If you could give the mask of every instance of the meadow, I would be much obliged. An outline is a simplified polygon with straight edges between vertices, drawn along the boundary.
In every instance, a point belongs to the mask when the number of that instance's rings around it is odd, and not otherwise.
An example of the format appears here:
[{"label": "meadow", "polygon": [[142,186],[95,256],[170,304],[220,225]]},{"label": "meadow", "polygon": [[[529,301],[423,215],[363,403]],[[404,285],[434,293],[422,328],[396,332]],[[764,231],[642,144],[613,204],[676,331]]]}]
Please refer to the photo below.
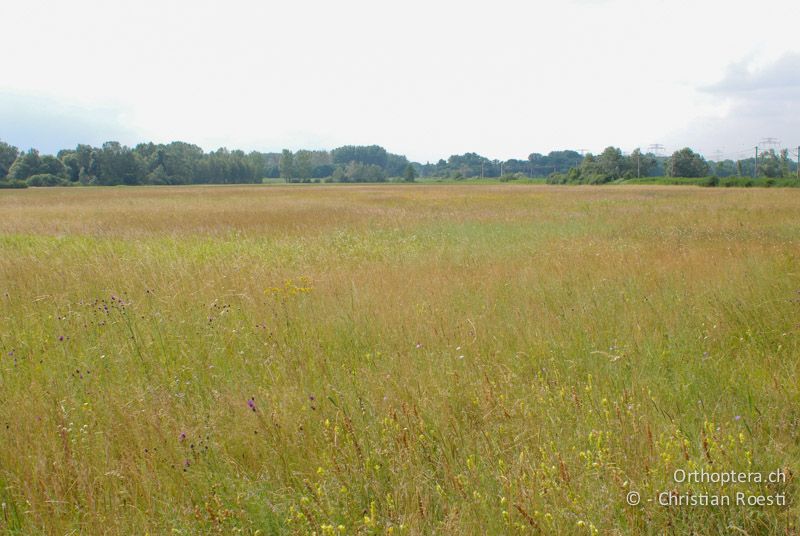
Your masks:
[{"label": "meadow", "polygon": [[[800,472],[800,197],[793,190],[638,186],[571,187],[497,184],[443,185],[61,188],[0,191],[0,532],[12,534],[799,534],[798,479]],[[711,493],[786,494],[787,506],[661,506],[657,499],[663,491],[680,495]],[[675,470],[783,472],[786,482],[727,484],[674,482]],[[640,493],[641,505],[627,505],[630,492]]]}]

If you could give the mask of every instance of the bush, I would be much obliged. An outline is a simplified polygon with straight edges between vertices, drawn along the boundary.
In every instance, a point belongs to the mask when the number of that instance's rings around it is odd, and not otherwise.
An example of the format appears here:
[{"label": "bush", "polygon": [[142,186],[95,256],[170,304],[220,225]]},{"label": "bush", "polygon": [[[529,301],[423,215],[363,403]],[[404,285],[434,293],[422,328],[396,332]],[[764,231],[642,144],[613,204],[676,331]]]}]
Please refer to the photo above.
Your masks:
[{"label": "bush", "polygon": [[528,177],[524,173],[516,172],[518,173],[506,174],[503,175],[498,179],[502,182],[506,182],[524,179]]},{"label": "bush", "polygon": [[3,180],[0,180],[0,189],[23,189],[29,187],[24,181],[18,180],[11,180],[7,181]]},{"label": "bush", "polygon": [[27,185],[37,187],[58,186],[67,184],[65,180],[55,175],[46,173],[44,174],[39,174],[28,177],[26,180]]},{"label": "bush", "polygon": [[702,186],[711,187],[715,187],[719,186],[720,182],[720,181],[719,177],[715,176],[710,176],[705,179],[701,184]]}]

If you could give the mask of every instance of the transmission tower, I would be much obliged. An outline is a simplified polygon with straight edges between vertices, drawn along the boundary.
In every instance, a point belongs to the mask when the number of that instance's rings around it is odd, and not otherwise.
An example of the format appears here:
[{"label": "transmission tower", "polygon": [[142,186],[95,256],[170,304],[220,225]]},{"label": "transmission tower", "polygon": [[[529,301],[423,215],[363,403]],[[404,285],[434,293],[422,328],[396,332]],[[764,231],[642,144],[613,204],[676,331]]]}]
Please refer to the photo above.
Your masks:
[{"label": "transmission tower", "polygon": [[661,144],[656,143],[648,146],[648,152],[652,153],[657,156],[662,156],[662,154],[665,148],[665,146]]},{"label": "transmission tower", "polygon": [[760,141],[759,145],[768,148],[780,148],[780,142],[777,138],[771,137],[766,137]]}]

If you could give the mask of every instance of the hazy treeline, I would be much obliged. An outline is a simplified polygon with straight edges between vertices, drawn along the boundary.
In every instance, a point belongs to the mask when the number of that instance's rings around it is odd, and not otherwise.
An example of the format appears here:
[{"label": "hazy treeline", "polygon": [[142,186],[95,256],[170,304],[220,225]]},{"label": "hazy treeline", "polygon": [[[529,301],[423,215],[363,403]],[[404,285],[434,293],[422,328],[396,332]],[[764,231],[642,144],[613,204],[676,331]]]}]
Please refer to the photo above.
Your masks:
[{"label": "hazy treeline", "polygon": [[548,178],[549,183],[572,183],[601,184],[621,179],[632,179],[642,177],[681,177],[692,178],[707,177],[711,178],[744,177],[788,178],[796,173],[797,164],[790,159],[788,150],[784,149],[778,152],[771,150],[760,153],[757,164],[755,158],[740,160],[707,161],[699,154],[686,147],[675,152],[669,157],[657,156],[651,153],[643,154],[638,148],[626,156],[619,148],[609,147],[598,155],[587,154],[580,164],[572,167],[565,173],[553,173]]},{"label": "hazy treeline", "polygon": [[345,146],[330,150],[284,150],[280,153],[246,152],[221,148],[207,153],[197,145],[181,142],[165,144],[141,143],[132,148],[114,141],[106,142],[100,147],[85,145],[59,151],[56,155],[44,155],[33,149],[24,152],[0,140],[0,187],[75,185],[206,184],[260,183],[265,179],[282,179],[288,182],[379,182],[390,180],[413,181],[418,177],[463,178],[498,178],[505,180],[546,177],[550,183],[578,183],[597,184],[640,177],[750,177],[756,175],[769,178],[788,177],[796,173],[797,164],[790,159],[788,151],[766,151],[759,156],[756,174],[754,158],[742,160],[707,161],[689,148],[680,149],[668,157],[642,152],[638,149],[627,155],[615,147],[607,147],[600,155],[581,154],[573,150],[553,151],[547,154],[532,153],[525,159],[496,160],[473,153],[452,156],[434,163],[410,162],[405,156],[391,153],[379,146]]},{"label": "hazy treeline", "polygon": [[33,148],[24,152],[0,140],[0,181],[35,186],[68,185],[206,184],[259,183],[265,178],[282,178],[289,182],[307,181],[325,179],[347,182],[374,182],[402,176],[412,180],[417,174],[406,157],[389,153],[380,146],[345,146],[329,151],[284,151],[280,153],[246,152],[222,148],[206,153],[198,146],[182,142],[165,144],[143,143],[131,148],[112,141],[98,147],[79,145],[74,149],[61,150],[55,155],[43,155]]}]

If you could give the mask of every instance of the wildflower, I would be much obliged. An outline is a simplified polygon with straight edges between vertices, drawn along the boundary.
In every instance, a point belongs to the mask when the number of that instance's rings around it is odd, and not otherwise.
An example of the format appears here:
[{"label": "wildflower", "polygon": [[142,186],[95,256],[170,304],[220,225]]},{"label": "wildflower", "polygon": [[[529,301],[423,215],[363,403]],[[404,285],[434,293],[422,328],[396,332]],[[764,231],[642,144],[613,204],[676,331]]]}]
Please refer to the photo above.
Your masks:
[{"label": "wildflower", "polygon": [[256,408],[254,398],[250,398],[247,402],[248,407],[254,412],[256,411]]},{"label": "wildflower", "polygon": [[183,441],[186,439],[186,434],[185,432],[181,432],[178,439],[182,442]]},{"label": "wildflower", "polygon": [[416,342],[416,349],[420,349],[422,346],[422,344],[418,342],[417,344]]},{"label": "wildflower", "polygon": [[737,421],[739,421],[741,418],[741,416],[739,415],[737,415],[733,418]]},{"label": "wildflower", "polygon": [[59,341],[62,341],[63,343],[64,337],[63,335],[62,335],[60,336],[59,337]]}]

